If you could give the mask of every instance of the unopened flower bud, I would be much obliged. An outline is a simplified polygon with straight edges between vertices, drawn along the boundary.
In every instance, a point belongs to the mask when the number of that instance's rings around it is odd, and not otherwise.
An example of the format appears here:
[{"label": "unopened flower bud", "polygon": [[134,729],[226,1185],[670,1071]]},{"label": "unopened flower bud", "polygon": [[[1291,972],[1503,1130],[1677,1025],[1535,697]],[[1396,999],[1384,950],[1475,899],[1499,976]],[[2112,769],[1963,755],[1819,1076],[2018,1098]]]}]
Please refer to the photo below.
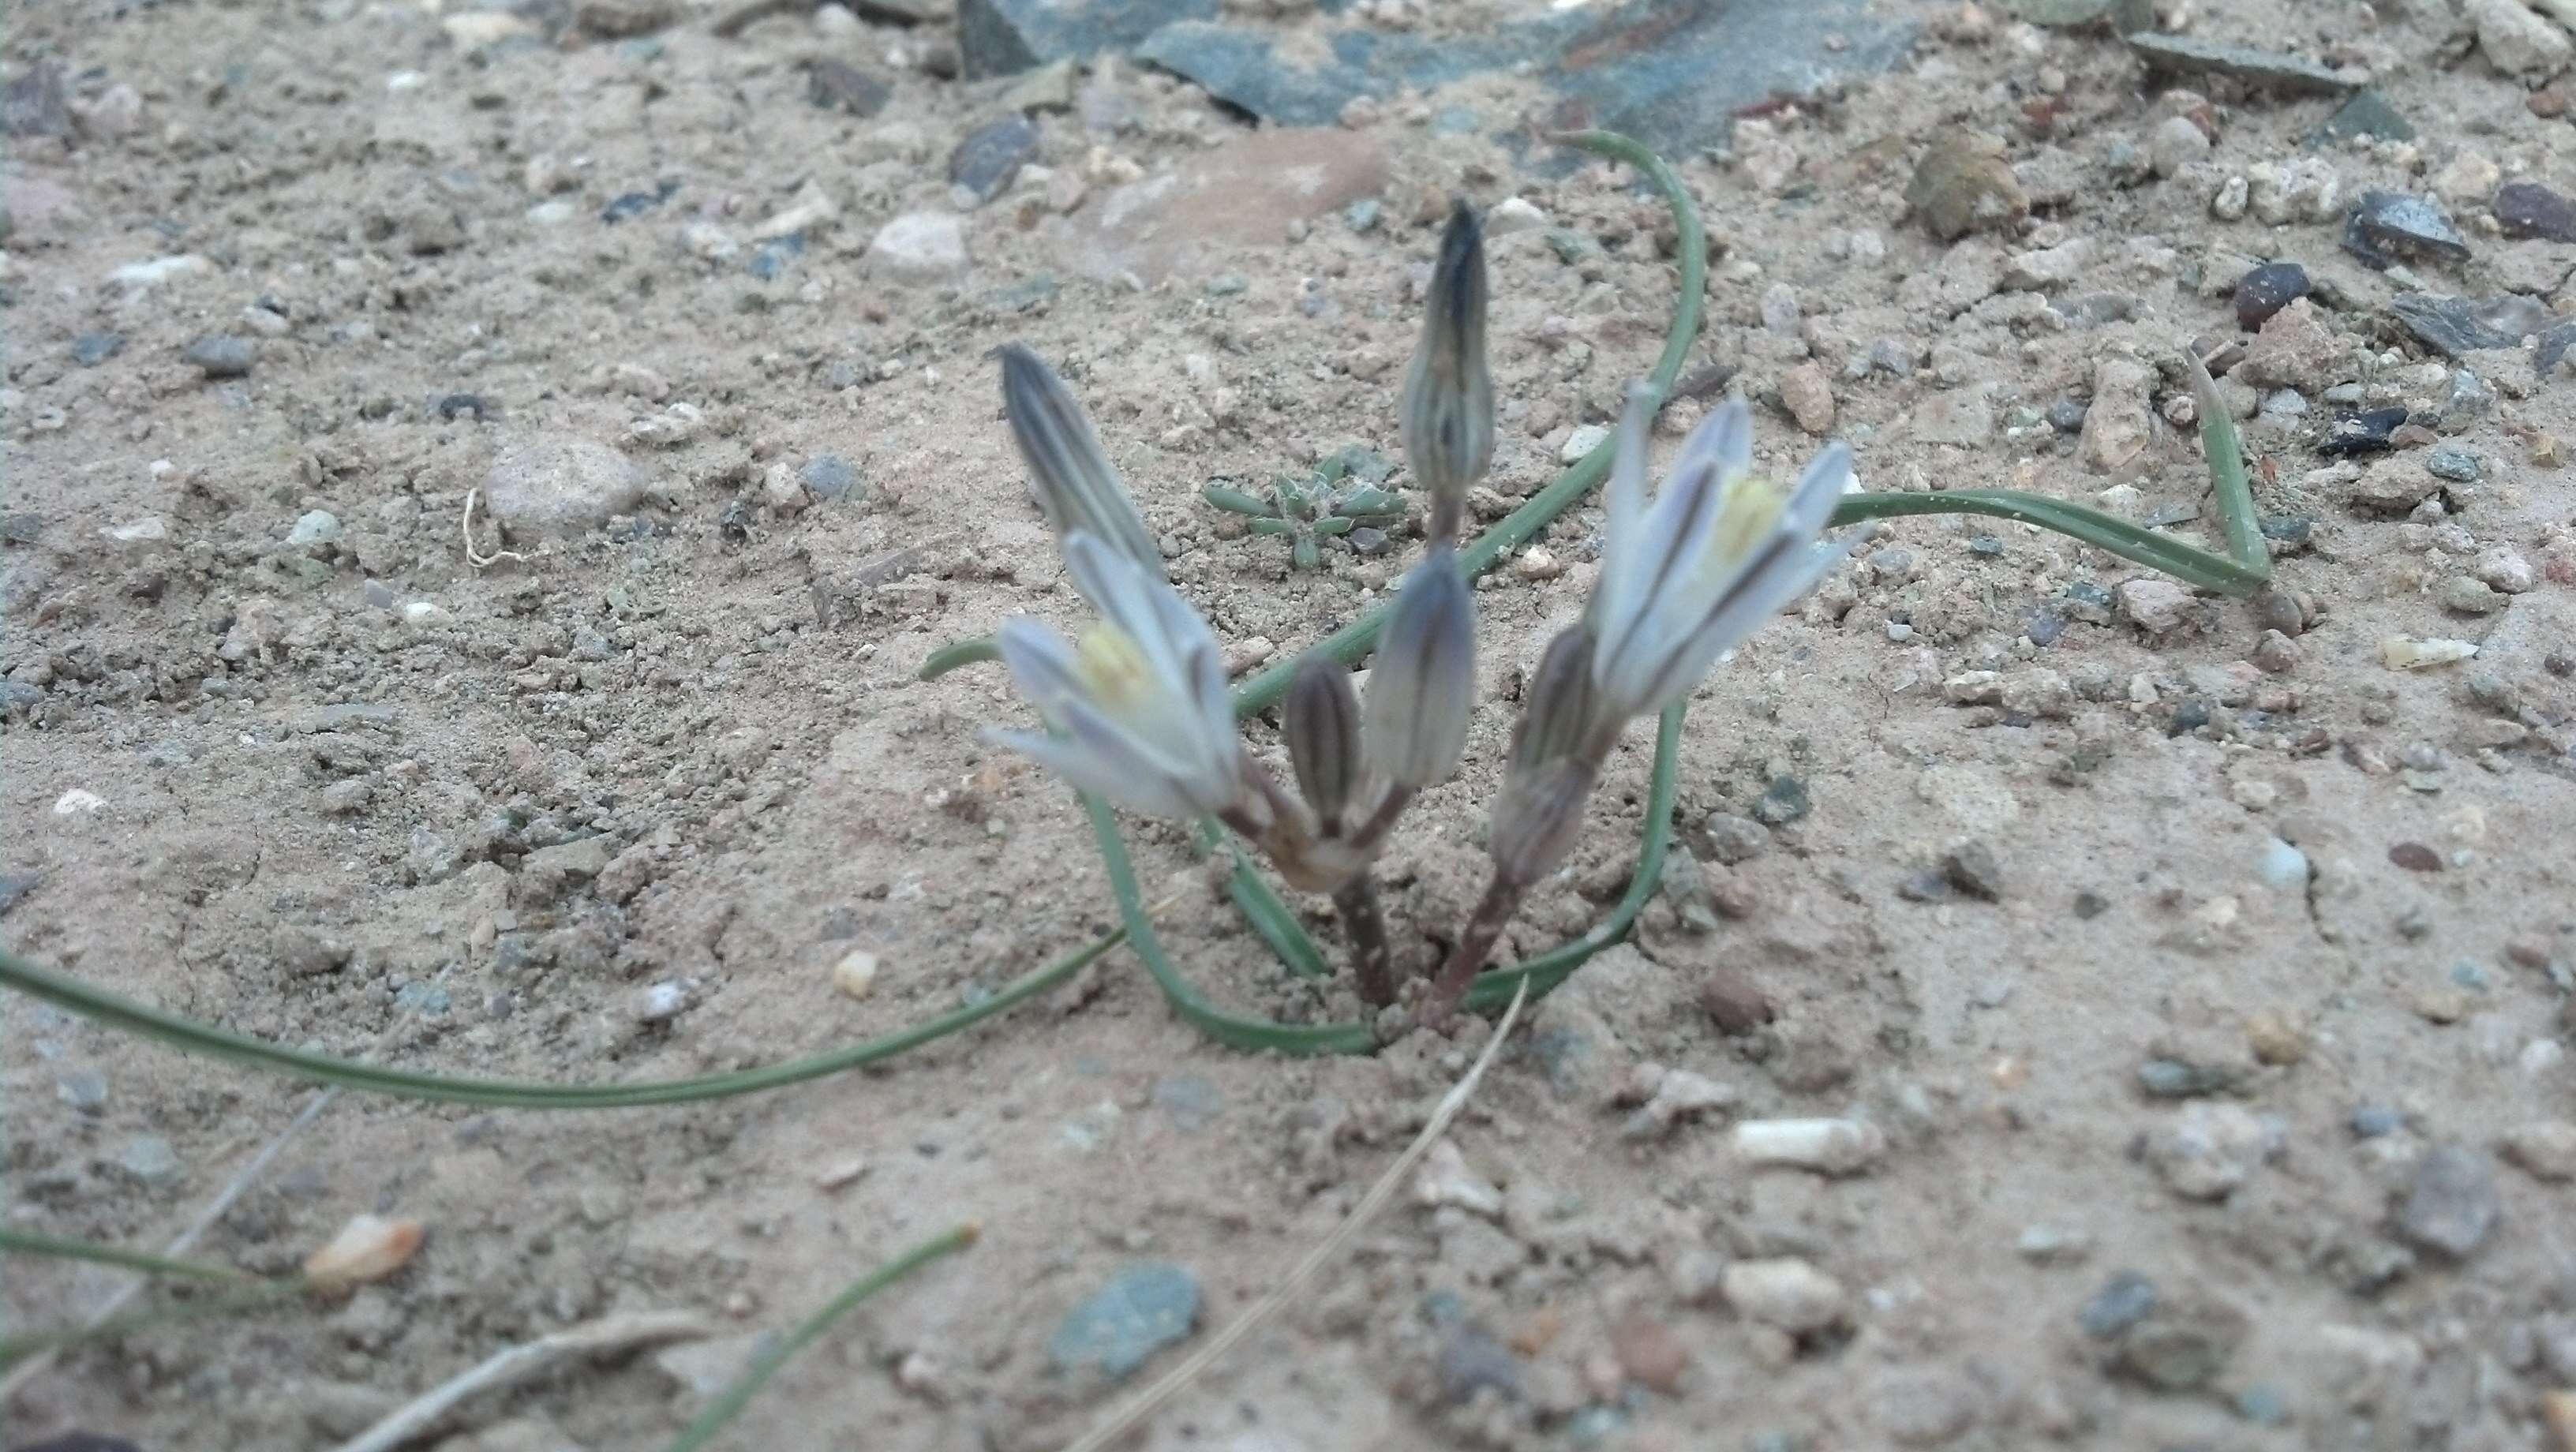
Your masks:
[{"label": "unopened flower bud", "polygon": [[1366,749],[1369,762],[1385,778],[1405,787],[1425,788],[1450,774],[1463,752],[1474,696],[1475,627],[1471,595],[1452,548],[1438,542],[1408,575],[1372,666],[1365,712]]},{"label": "unopened flower bud", "polygon": [[1015,343],[1000,348],[1005,410],[1018,448],[1031,474],[1031,492],[1060,542],[1075,532],[1088,534],[1159,579],[1166,577],[1162,556],[1114,467],[1110,464],[1082,407],[1056,373],[1026,347]]},{"label": "unopened flower bud", "polygon": [[1530,771],[1519,770],[1517,762],[1493,808],[1488,848],[1498,878],[1514,888],[1528,888],[1556,866],[1573,843],[1582,824],[1583,809],[1597,777],[1595,762],[1582,756],[1560,756]]},{"label": "unopened flower bud", "polygon": [[1462,202],[1456,205],[1445,230],[1428,294],[1424,332],[1407,371],[1402,401],[1401,438],[1416,481],[1433,497],[1430,536],[1436,542],[1456,539],[1468,490],[1486,472],[1494,445],[1494,395],[1485,355],[1486,270],[1477,215]]},{"label": "unopened flower bud", "polygon": [[1587,625],[1579,622],[1560,632],[1550,643],[1523,689],[1523,714],[1515,726],[1510,758],[1511,770],[1518,774],[1563,757],[1597,755],[1607,744],[1596,742],[1598,723],[1594,720],[1597,695],[1593,682],[1593,638]]},{"label": "unopened flower bud", "polygon": [[1329,832],[1335,829],[1357,791],[1363,768],[1361,706],[1345,666],[1318,652],[1301,661],[1282,704],[1283,731],[1300,792]]},{"label": "unopened flower bud", "polygon": [[1554,638],[1523,689],[1523,714],[1515,726],[1505,784],[1493,810],[1489,849],[1499,878],[1524,888],[1553,868],[1573,842],[1602,756],[1620,723],[1596,721],[1597,694],[1592,683],[1594,641],[1588,626],[1577,622]]}]

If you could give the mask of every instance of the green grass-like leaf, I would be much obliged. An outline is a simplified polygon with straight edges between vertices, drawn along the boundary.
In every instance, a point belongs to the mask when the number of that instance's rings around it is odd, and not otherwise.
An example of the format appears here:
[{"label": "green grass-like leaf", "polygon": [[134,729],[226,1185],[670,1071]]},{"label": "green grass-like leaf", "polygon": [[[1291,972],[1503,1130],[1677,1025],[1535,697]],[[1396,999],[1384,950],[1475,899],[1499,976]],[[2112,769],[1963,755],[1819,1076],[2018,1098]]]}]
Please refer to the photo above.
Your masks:
[{"label": "green grass-like leaf", "polygon": [[109,1026],[158,1040],[181,1050],[319,1082],[407,1098],[525,1109],[605,1109],[694,1102],[770,1090],[882,1061],[996,1015],[1068,979],[1126,939],[1123,928],[1015,980],[987,998],[899,1031],[824,1053],[772,1065],[712,1075],[620,1085],[563,1085],[414,1073],[283,1047],[148,1006],[10,954],[0,953],[0,984]]},{"label": "green grass-like leaf", "polygon": [[806,1319],[777,1344],[764,1351],[671,1442],[666,1452],[698,1452],[729,1422],[744,1409],[779,1371],[841,1318],[874,1295],[934,1261],[971,1246],[979,1236],[979,1227],[967,1223],[919,1244],[861,1277]]}]

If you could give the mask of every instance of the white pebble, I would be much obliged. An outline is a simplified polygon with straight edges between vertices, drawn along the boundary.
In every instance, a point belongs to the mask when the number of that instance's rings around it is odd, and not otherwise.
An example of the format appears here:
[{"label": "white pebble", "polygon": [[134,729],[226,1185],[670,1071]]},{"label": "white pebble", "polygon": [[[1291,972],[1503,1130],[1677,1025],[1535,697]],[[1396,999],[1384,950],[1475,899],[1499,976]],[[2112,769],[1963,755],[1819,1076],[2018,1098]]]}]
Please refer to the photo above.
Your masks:
[{"label": "white pebble", "polygon": [[1747,1318],[1795,1334],[1824,1330],[1843,1320],[1847,1297],[1841,1283],[1801,1258],[1735,1261],[1723,1273],[1722,1286],[1726,1301]]},{"label": "white pebble", "polygon": [[1443,1139],[1430,1150],[1416,1173],[1413,1192],[1417,1205],[1456,1208],[1489,1220],[1500,1219],[1505,1204],[1500,1190],[1469,1167],[1462,1154],[1451,1141]]},{"label": "white pebble", "polygon": [[1560,450],[1560,463],[1571,465],[1577,463],[1609,439],[1612,431],[1606,426],[1599,424],[1584,424],[1573,429]]},{"label": "white pebble", "polygon": [[106,800],[97,794],[82,788],[73,788],[63,793],[54,803],[53,814],[58,817],[93,814],[105,807]]},{"label": "white pebble", "polygon": [[1528,200],[1517,196],[1507,198],[1493,207],[1485,216],[1485,232],[1490,237],[1499,237],[1546,226],[1548,219],[1546,213]]},{"label": "white pebble", "polygon": [[863,999],[871,993],[878,974],[879,960],[876,954],[865,949],[853,948],[841,956],[834,965],[831,974],[833,985],[838,991],[854,999]]},{"label": "white pebble", "polygon": [[1841,1118],[1745,1121],[1734,1128],[1733,1146],[1737,1155],[1749,1164],[1791,1166],[1833,1175],[1848,1175],[1864,1171],[1885,1155],[1887,1144],[1883,1130],[1865,1120]]},{"label": "white pebble", "polygon": [[2391,669],[2416,669],[2466,660],[2478,654],[2478,645],[2467,641],[2454,639],[2418,639],[2392,635],[2381,640],[2382,661]]},{"label": "white pebble", "polygon": [[423,1227],[416,1221],[384,1219],[371,1214],[355,1215],[330,1242],[309,1256],[303,1266],[307,1279],[326,1287],[364,1284],[384,1279],[409,1261],[423,1240]]},{"label": "white pebble", "polygon": [[678,1015],[687,1005],[688,997],[686,989],[677,982],[665,981],[650,985],[639,993],[635,1015],[638,1021],[647,1024],[663,1023]]}]

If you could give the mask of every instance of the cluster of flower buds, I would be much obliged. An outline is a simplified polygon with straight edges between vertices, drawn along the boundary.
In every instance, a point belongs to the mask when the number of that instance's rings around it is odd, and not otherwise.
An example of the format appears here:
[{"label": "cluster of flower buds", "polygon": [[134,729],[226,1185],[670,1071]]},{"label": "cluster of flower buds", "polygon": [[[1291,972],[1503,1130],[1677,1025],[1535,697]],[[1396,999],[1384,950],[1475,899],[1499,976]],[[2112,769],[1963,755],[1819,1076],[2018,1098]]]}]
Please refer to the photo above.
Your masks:
[{"label": "cluster of flower buds", "polygon": [[[1294,887],[1332,894],[1353,938],[1361,996],[1383,1006],[1398,997],[1369,868],[1409,803],[1457,770],[1475,705],[1476,618],[1456,539],[1467,493],[1485,474],[1494,446],[1494,398],[1484,354],[1486,272],[1477,217],[1461,204],[1447,224],[1429,291],[1425,330],[1404,382],[1401,434],[1413,481],[1432,496],[1426,553],[1404,578],[1361,697],[1344,665],[1318,653],[1300,662],[1281,708],[1293,794],[1243,750],[1212,631],[1167,581],[1159,551],[1079,404],[1052,370],[1017,344],[1002,350],[1006,415],[1075,584],[1100,619],[1072,645],[1038,622],[1016,618],[1001,629],[1000,650],[1021,693],[1039,708],[1049,731],[994,734],[1084,790],[1152,816],[1219,820],[1256,845]],[[1526,689],[1491,830],[1492,885],[1419,1005],[1420,1020],[1436,1024],[1453,1009],[1527,889],[1556,868],[1572,844],[1605,759],[1628,723],[1685,697],[1723,655],[1811,587],[1850,545],[1817,542],[1850,475],[1847,452],[1829,445],[1787,491],[1752,473],[1750,415],[1732,400],[1692,432],[1653,499],[1646,494],[1655,392],[1641,384],[1629,394],[1607,492],[1608,525],[1599,582],[1581,620],[1552,641]]]}]

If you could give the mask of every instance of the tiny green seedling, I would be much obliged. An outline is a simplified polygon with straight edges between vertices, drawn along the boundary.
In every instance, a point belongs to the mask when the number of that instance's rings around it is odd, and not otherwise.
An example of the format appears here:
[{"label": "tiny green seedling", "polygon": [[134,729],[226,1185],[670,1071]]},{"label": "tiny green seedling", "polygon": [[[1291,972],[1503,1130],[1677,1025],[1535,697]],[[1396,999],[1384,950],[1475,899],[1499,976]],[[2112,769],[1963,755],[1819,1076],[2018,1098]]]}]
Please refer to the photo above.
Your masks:
[{"label": "tiny green seedling", "polygon": [[1321,567],[1321,538],[1350,536],[1360,529],[1389,530],[1402,522],[1408,509],[1402,495],[1381,487],[1392,469],[1388,460],[1358,445],[1349,445],[1327,457],[1305,478],[1283,475],[1274,482],[1268,500],[1224,485],[1210,484],[1201,490],[1203,500],[1221,510],[1248,518],[1252,533],[1291,538],[1293,567],[1308,570]]}]

